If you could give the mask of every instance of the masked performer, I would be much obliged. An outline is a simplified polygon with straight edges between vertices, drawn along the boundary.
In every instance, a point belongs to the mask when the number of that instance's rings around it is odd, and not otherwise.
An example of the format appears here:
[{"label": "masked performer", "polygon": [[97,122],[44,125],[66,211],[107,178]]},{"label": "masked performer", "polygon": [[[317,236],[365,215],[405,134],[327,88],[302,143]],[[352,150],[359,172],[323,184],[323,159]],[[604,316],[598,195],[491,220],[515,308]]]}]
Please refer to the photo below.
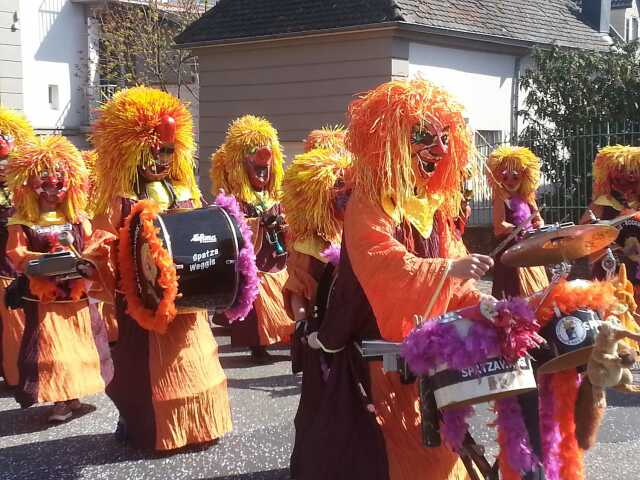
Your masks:
[{"label": "masked performer", "polygon": [[[209,326],[206,312],[180,313],[168,324],[152,318],[138,321],[131,316],[133,304],[124,297],[122,283],[115,292],[119,339],[112,352],[115,369],[114,380],[106,391],[121,413],[117,437],[129,440],[134,446],[147,449],[170,450],[191,444],[214,441],[232,429],[226,378],[219,362],[216,343]],[[98,152],[96,198],[94,223],[97,228],[122,235],[130,230],[123,226],[130,213],[137,211],[150,200],[161,210],[177,208],[192,208],[200,205],[200,193],[196,185],[192,157],[194,150],[191,115],[184,104],[170,94],[148,87],[135,87],[118,93],[100,109],[100,116],[94,126],[93,141]],[[120,247],[118,254],[120,267],[132,268],[133,260],[126,262],[127,249]],[[119,277],[127,273],[129,279],[133,272],[116,271]],[[137,311],[136,318],[145,319],[143,312]]]},{"label": "masked performer", "polygon": [[[7,221],[14,211],[10,196],[6,186],[6,170],[11,152],[18,146],[35,139],[35,134],[31,126],[26,119],[20,114],[4,108],[0,106],[0,298],[4,299],[6,287],[10,284],[16,274],[6,255],[6,247],[8,236]],[[18,354],[24,329],[24,321],[22,310],[16,309],[7,309],[5,302],[0,299],[0,373],[4,378],[7,385],[13,387],[18,386]]]},{"label": "masked performer", "polygon": [[28,282],[21,296],[26,325],[20,351],[19,364],[20,385],[16,397],[22,407],[44,402],[55,402],[50,421],[66,421],[80,406],[79,398],[102,391],[112,378],[113,370],[107,342],[106,332],[94,306],[89,304],[86,294],[86,281],[81,278],[66,280],[41,274],[32,274],[28,267],[29,260],[46,260],[42,255],[65,250],[60,235],[72,233],[74,249],[82,253],[91,234],[91,228],[85,216],[87,173],[78,150],[65,137],[51,136],[41,138],[19,148],[8,167],[7,182],[15,200],[16,212],[9,222],[9,235],[7,254],[18,272],[27,272]]},{"label": "masked performer", "polygon": [[[115,317],[115,311],[113,303],[113,298],[110,293],[105,293],[103,285],[98,283],[94,284],[89,292],[90,301],[96,303],[99,310],[100,314],[106,325],[109,343],[114,344],[118,337],[117,324]],[[97,154],[95,150],[82,150],[81,154],[89,174],[88,198],[92,198],[96,190],[96,170]],[[89,216],[93,217],[92,211],[89,211]]]},{"label": "masked performer", "polygon": [[491,258],[469,254],[455,235],[453,221],[460,208],[461,173],[467,162],[470,140],[461,109],[445,91],[423,80],[389,82],[378,87],[350,105],[347,146],[354,156],[352,170],[354,186],[346,211],[339,271],[325,318],[319,332],[308,337],[309,346],[335,354],[318,413],[299,451],[306,453],[298,463],[297,479],[338,479],[357,478],[380,479],[456,479],[465,477],[464,468],[457,455],[445,447],[426,449],[422,447],[416,384],[403,384],[398,372],[384,372],[380,361],[365,363],[353,341],[380,338],[398,343],[415,327],[414,315],[436,316],[446,311],[477,303],[481,295],[467,279],[479,278],[492,266]]},{"label": "masked performer", "polygon": [[[624,214],[638,210],[640,206],[640,147],[622,146],[618,145],[606,147],[600,150],[593,164],[593,200],[580,223],[590,223],[596,219],[603,220],[611,220]],[[612,249],[618,261],[625,264],[629,280],[634,286],[636,302],[640,301],[640,222],[635,216],[617,225],[620,231],[615,245]],[[603,279],[608,275],[601,262],[605,259],[604,252],[597,252],[590,257],[594,278]]]},{"label": "masked performer", "polygon": [[344,141],[345,141],[346,131],[342,126],[338,125],[334,127],[325,126],[319,129],[313,130],[310,132],[304,142],[304,152],[319,148],[334,151],[340,151],[346,149]]},{"label": "masked performer", "polygon": [[280,192],[283,175],[283,157],[276,130],[266,119],[248,115],[237,119],[230,125],[224,143],[212,156],[211,176],[214,194],[221,189],[237,198],[254,234],[254,246],[256,254],[256,264],[260,273],[260,290],[252,311],[243,321],[231,324],[231,335],[232,347],[250,347],[253,360],[257,363],[266,363],[270,361],[270,356],[265,347],[282,342],[288,342],[295,326],[286,310],[283,297],[283,288],[288,276],[286,268],[287,252],[284,239],[285,223],[280,200]]},{"label": "masked performer", "polygon": [[[491,173],[488,178],[493,191],[493,228],[497,242],[501,242],[517,228],[524,224],[523,232],[532,228],[540,228],[544,223],[537,206],[535,196],[540,180],[540,161],[528,148],[520,147],[502,146],[493,151],[489,157],[488,168]],[[501,263],[501,256],[504,251],[522,238],[521,233],[506,245],[496,258],[494,273],[492,295],[499,299],[510,297],[526,296],[543,289],[549,284],[544,267],[511,267]]]},{"label": "masked performer", "polygon": [[321,351],[308,348],[306,344],[306,335],[318,330],[320,319],[314,310],[320,283],[331,283],[334,265],[328,262],[337,260],[341,238],[344,209],[348,195],[344,181],[344,174],[351,161],[345,150],[333,151],[327,148],[317,148],[297,156],[286,171],[283,186],[283,205],[286,211],[291,212],[288,218],[290,247],[287,265],[289,277],[285,286],[285,297],[296,322],[296,334],[292,341],[292,366],[294,374],[303,371],[301,397],[295,420],[296,436],[291,461],[291,471],[294,478],[297,470],[297,460],[300,456],[297,447],[314,420],[317,409],[316,402],[321,400],[325,373],[329,367],[329,362]]}]

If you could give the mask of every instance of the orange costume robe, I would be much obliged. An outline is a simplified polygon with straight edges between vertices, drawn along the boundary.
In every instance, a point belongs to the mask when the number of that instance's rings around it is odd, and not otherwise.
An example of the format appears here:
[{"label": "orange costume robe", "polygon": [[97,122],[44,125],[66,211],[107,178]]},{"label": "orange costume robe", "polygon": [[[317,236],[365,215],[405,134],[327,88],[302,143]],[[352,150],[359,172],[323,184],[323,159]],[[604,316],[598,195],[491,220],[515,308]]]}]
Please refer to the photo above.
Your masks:
[{"label": "orange costume robe", "polygon": [[[113,376],[113,366],[109,352],[105,327],[95,306],[89,302],[84,291],[85,280],[77,279],[56,284],[51,280],[29,279],[30,289],[23,298],[25,329],[18,362],[20,383],[16,396],[17,401],[24,407],[37,403],[66,401],[76,399],[103,391]],[[81,252],[91,233],[91,228],[87,221],[80,224],[69,224],[61,216],[49,214],[42,217],[41,221],[34,225],[16,220],[10,221],[7,254],[18,272],[23,272],[27,262],[50,251],[50,242],[63,229],[69,229],[74,236],[76,249]],[[41,301],[34,295],[36,291],[45,292],[48,287],[53,287],[53,293]]]},{"label": "orange costume robe", "polygon": [[[116,290],[116,317],[118,321],[119,338],[112,351],[116,375],[106,392],[115,404],[125,425],[128,440],[139,449],[172,450],[186,445],[214,441],[232,430],[232,426],[226,378],[218,357],[218,347],[209,325],[207,312],[179,313],[171,323],[164,334],[142,328],[135,320],[126,313],[127,305],[123,294]],[[136,199],[117,197],[112,203],[107,214],[94,217],[94,228],[117,234]],[[179,199],[178,208],[193,208],[193,203],[189,198]],[[117,258],[114,250],[110,258]]]},{"label": "orange costume robe", "polygon": [[6,385],[17,386],[19,382],[18,359],[21,342],[24,329],[24,317],[21,309],[8,309],[4,300],[6,288],[10,285],[15,276],[15,272],[6,255],[6,248],[8,237],[7,222],[14,209],[7,202],[8,194],[3,191],[6,204],[0,204],[0,330],[0,374],[4,377]]},{"label": "orange costume robe", "polygon": [[346,211],[342,252],[338,274],[328,311],[317,338],[326,351],[336,352],[331,367],[324,404],[319,413],[309,441],[319,446],[316,455],[305,457],[298,479],[338,479],[357,478],[403,480],[438,480],[467,478],[466,471],[458,456],[445,446],[428,449],[422,446],[417,384],[403,384],[397,372],[384,373],[381,361],[365,362],[354,345],[355,341],[380,338],[399,343],[414,327],[414,314],[422,315],[432,302],[430,317],[478,303],[481,295],[470,282],[465,283],[448,275],[451,259],[466,255],[466,249],[454,234],[452,225],[436,212],[433,232],[428,239],[424,238],[407,221],[399,225],[378,204],[355,192]]},{"label": "orange costume robe", "polygon": [[[283,292],[284,286],[287,281],[288,275],[286,266],[287,254],[276,256],[274,246],[269,242],[268,233],[261,221],[261,216],[253,205],[243,202],[239,202],[242,210],[253,233],[253,241],[256,254],[256,263],[260,280],[258,296],[254,302],[252,310],[243,321],[231,323],[231,341],[233,347],[257,347],[289,342],[294,329],[294,323],[290,317],[286,307]],[[263,213],[277,215],[281,213],[281,205],[276,203]]]}]

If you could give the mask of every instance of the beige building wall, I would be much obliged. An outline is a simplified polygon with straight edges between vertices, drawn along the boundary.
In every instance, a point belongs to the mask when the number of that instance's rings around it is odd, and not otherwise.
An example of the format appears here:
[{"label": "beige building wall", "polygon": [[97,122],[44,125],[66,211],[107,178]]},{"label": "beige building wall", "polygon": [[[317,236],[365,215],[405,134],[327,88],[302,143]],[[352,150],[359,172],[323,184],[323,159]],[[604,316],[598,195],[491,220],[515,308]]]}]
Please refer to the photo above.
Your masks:
[{"label": "beige building wall", "polygon": [[209,192],[210,185],[207,173],[210,168],[210,156],[222,142],[229,123],[239,116],[246,114],[262,115],[269,119],[279,132],[288,160],[302,151],[302,141],[310,130],[328,124],[345,123],[345,115],[348,105],[356,95],[392,78],[394,67],[393,59],[395,48],[391,30],[380,29],[372,31],[298,38],[257,43],[196,48],[194,52],[200,58],[200,178],[203,191]]},{"label": "beige building wall", "polygon": [[18,0],[4,0],[0,2],[0,104],[11,109],[23,110],[22,60],[21,45],[20,18]]}]

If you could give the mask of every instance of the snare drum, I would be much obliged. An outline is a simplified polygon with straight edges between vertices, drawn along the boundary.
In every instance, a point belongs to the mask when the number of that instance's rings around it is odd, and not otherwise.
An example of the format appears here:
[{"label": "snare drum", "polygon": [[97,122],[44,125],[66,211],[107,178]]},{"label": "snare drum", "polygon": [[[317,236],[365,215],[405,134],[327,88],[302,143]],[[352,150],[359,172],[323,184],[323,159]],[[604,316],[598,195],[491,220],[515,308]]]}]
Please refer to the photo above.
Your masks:
[{"label": "snare drum", "polygon": [[[529,358],[519,358],[515,363],[508,362],[501,355],[497,346],[495,351],[488,354],[485,360],[467,368],[459,370],[449,368],[445,362],[428,373],[429,388],[433,390],[438,409],[458,407],[482,403],[525,393],[537,389],[536,382]],[[441,322],[453,323],[460,337],[467,338],[474,320],[469,319],[469,314],[475,315],[479,314],[467,309],[456,312],[450,312],[435,320]],[[472,310],[478,310],[477,306]]]},{"label": "snare drum", "polygon": [[541,365],[537,371],[544,374],[554,373],[579,367],[587,364],[594,347],[599,325],[603,322],[597,312],[589,309],[579,309],[567,315],[556,315],[540,332],[547,342],[547,346],[540,349],[540,354],[536,356]]},{"label": "snare drum", "polygon": [[[154,221],[158,236],[173,262],[178,276],[178,297],[175,302],[178,312],[183,313],[201,310],[222,311],[232,306],[238,295],[240,283],[240,276],[236,265],[240,250],[245,246],[236,220],[228,214],[226,210],[217,206],[190,210],[169,211],[158,215]],[[135,270],[135,278],[139,296],[146,308],[153,310],[157,308],[162,298],[163,288],[158,282],[159,272],[152,256],[152,250],[142,234],[142,228],[139,216],[131,221],[130,236],[132,243],[131,248]]]}]

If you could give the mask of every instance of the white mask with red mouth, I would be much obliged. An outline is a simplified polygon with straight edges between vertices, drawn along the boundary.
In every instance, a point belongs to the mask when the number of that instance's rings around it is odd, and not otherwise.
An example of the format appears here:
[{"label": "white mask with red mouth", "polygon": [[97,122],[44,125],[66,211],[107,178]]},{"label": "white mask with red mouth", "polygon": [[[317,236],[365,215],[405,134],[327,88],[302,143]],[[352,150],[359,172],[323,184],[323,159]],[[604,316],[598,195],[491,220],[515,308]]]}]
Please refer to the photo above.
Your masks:
[{"label": "white mask with red mouth", "polygon": [[32,176],[29,180],[29,185],[41,200],[53,205],[60,205],[64,200],[68,191],[69,186],[68,175],[63,170],[57,170],[52,172],[46,171],[38,176]]},{"label": "white mask with red mouth", "polygon": [[263,191],[268,187],[271,177],[273,154],[272,150],[270,146],[263,146],[259,147],[252,147],[244,157],[244,166],[251,185],[255,191]]},{"label": "white mask with red mouth", "polygon": [[420,174],[423,178],[430,178],[434,173],[438,163],[442,158],[448,154],[449,142],[449,127],[443,125],[435,119],[431,121],[415,126],[412,132],[410,141],[411,145],[412,156],[415,160]]}]

